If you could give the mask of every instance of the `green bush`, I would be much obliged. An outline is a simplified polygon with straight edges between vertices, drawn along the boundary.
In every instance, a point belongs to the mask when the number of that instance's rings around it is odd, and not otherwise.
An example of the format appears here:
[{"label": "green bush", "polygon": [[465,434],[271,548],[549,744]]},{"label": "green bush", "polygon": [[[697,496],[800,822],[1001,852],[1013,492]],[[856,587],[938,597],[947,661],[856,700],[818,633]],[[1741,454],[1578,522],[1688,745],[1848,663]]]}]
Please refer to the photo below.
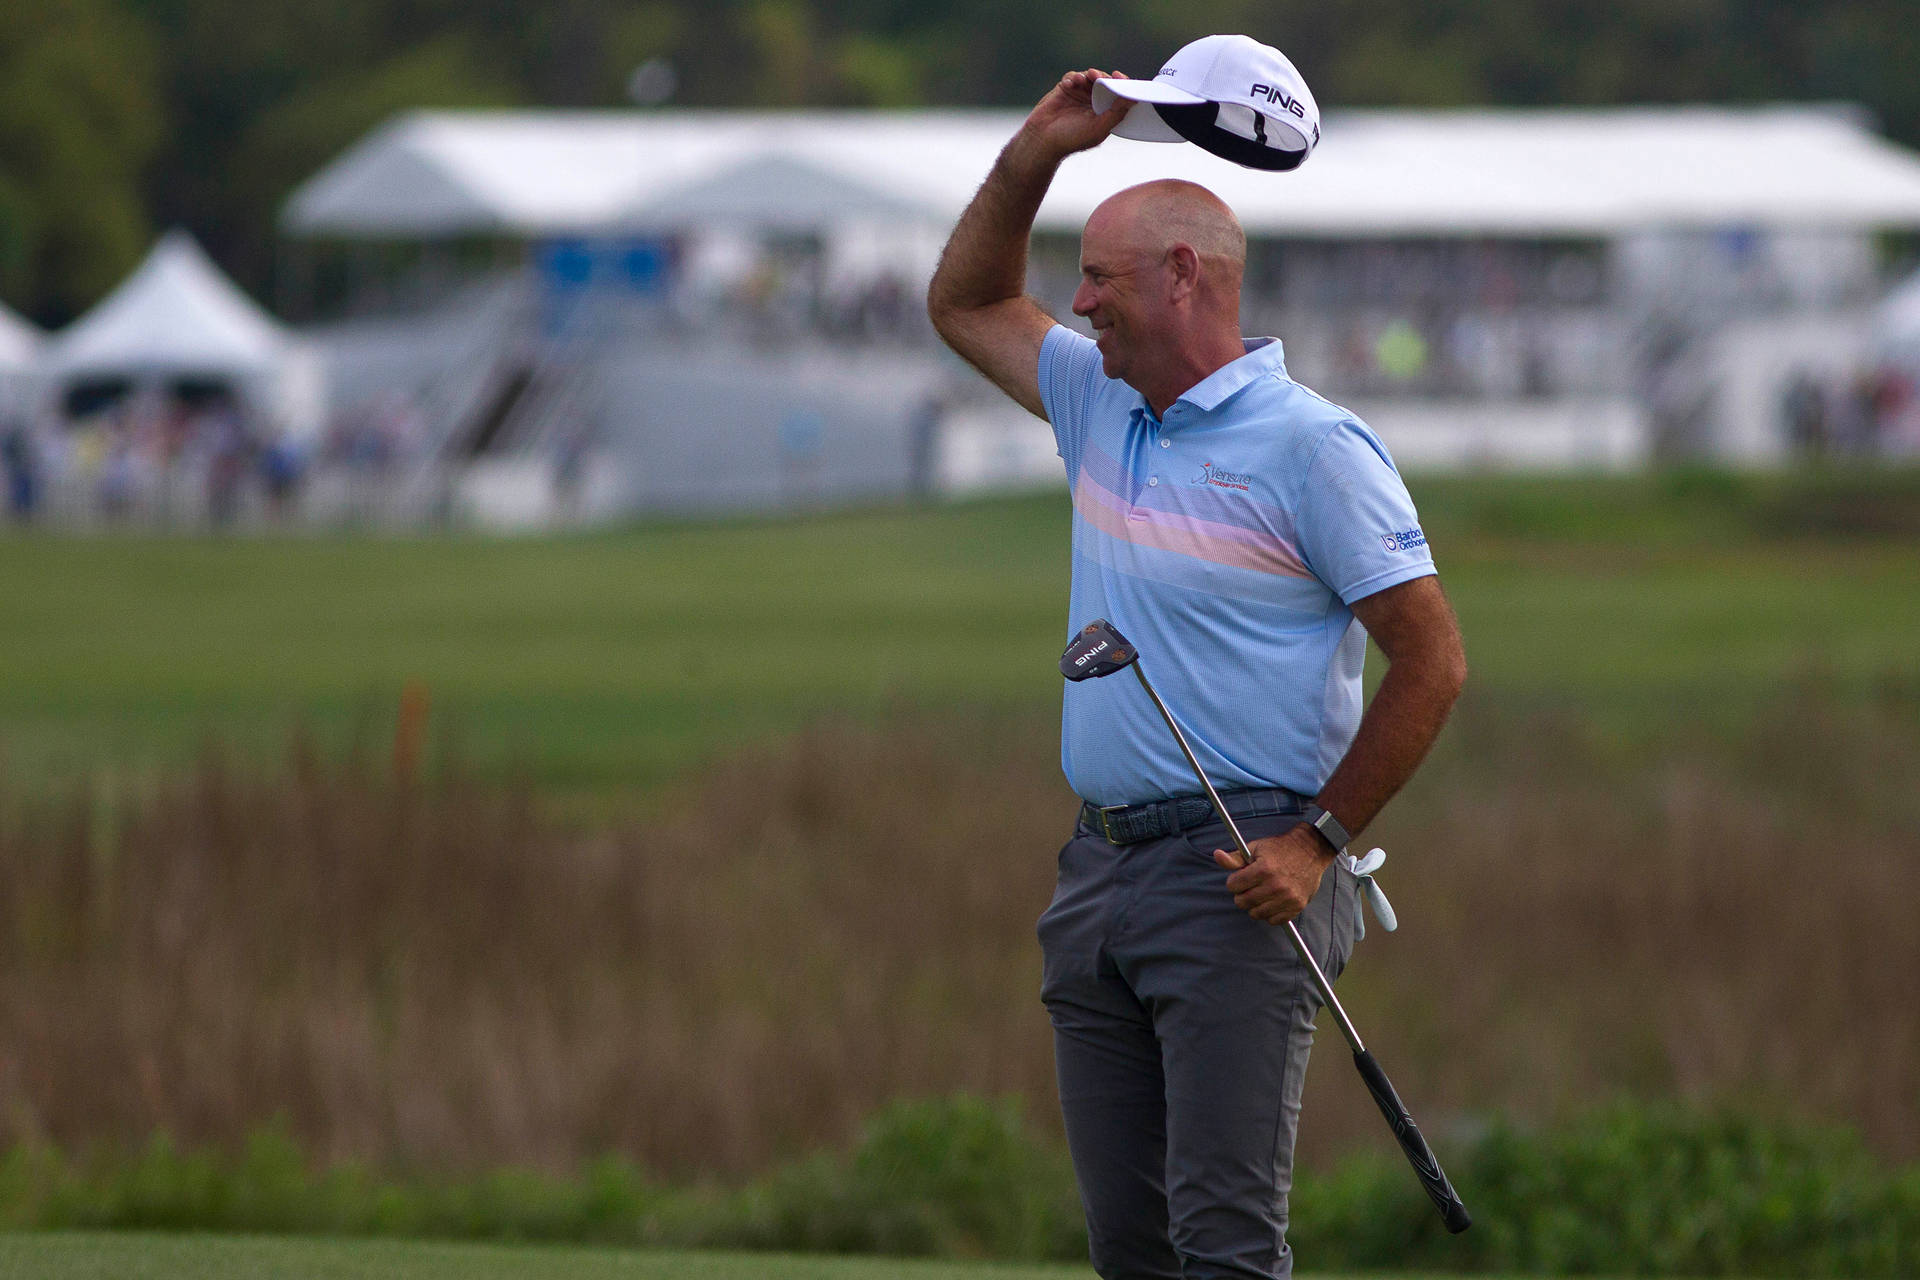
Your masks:
[{"label": "green bush", "polygon": [[[623,1160],[601,1160],[569,1178],[511,1168],[466,1179],[383,1175],[354,1164],[318,1171],[285,1132],[269,1128],[236,1153],[181,1150],[161,1136],[133,1156],[73,1158],[43,1147],[17,1147],[0,1158],[0,1225],[16,1228],[106,1227],[389,1235],[740,1247],[800,1251],[1073,1260],[1085,1257],[1086,1237],[1066,1157],[1028,1133],[1016,1104],[961,1097],[898,1102],[877,1112],[851,1152],[798,1160],[737,1191],[665,1187]],[[1401,1160],[1368,1154],[1350,1159],[1328,1174],[1301,1176],[1295,1191],[1291,1240],[1315,1271],[1402,1269],[1579,1274],[1880,1276],[1920,1274],[1920,1165],[1889,1174],[1850,1131],[1670,1105],[1618,1104],[1548,1133],[1498,1125],[1473,1142],[1440,1144],[1476,1223],[1464,1236],[1449,1237]]]},{"label": "green bush", "polygon": [[1085,1256],[1085,1225],[1065,1155],[1037,1144],[1023,1126],[1018,1104],[960,1097],[895,1103],[877,1113],[848,1161],[820,1157],[786,1168],[727,1203],[702,1243],[782,1249],[1038,1259]]},{"label": "green bush", "polygon": [[1499,1126],[1453,1160],[1456,1184],[1476,1217],[1472,1230],[1450,1239],[1405,1170],[1381,1161],[1352,1162],[1328,1178],[1305,1180],[1298,1193],[1294,1245],[1319,1268],[1414,1267],[1569,1274],[1882,1276],[1920,1273],[1920,1168],[1890,1178],[1851,1131],[1764,1120],[1743,1113],[1621,1103],[1550,1134]]}]

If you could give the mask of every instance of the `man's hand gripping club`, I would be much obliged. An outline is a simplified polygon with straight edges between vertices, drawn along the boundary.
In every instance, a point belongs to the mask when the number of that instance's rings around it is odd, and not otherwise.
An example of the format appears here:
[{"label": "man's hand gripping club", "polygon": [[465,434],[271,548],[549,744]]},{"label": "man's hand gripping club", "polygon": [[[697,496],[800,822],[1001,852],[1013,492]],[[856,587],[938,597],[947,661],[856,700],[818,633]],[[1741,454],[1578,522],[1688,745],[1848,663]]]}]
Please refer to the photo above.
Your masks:
[{"label": "man's hand gripping club", "polygon": [[1248,867],[1237,848],[1214,849],[1213,857],[1220,866],[1232,872],[1225,887],[1234,894],[1234,902],[1256,920],[1275,926],[1298,917],[1315,895],[1325,871],[1333,864],[1336,854],[1322,835],[1303,823],[1279,835],[1250,841],[1248,846],[1256,861]]}]

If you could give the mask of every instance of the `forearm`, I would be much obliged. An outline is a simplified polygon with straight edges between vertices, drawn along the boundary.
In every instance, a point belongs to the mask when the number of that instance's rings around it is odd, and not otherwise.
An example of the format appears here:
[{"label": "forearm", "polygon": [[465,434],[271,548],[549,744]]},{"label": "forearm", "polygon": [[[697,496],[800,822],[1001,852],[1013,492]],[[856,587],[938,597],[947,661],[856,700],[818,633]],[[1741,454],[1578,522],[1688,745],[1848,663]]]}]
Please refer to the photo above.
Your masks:
[{"label": "forearm", "polygon": [[951,234],[929,288],[928,307],[937,326],[945,315],[981,309],[1024,295],[1029,242],[1033,221],[1064,155],[1053,153],[1024,129],[1008,143]]},{"label": "forearm", "polygon": [[[1351,747],[1315,800],[1355,835],[1366,826],[1414,772],[1441,728],[1464,679],[1464,658],[1451,631],[1452,648],[1444,642],[1394,660],[1363,717]],[[1236,904],[1259,921],[1276,925],[1297,915],[1312,898],[1336,851],[1322,833],[1300,824],[1279,835],[1252,842],[1256,864],[1246,865],[1235,850],[1215,850],[1215,862],[1232,873],[1225,883]]]},{"label": "forearm", "polygon": [[1406,655],[1391,664],[1363,716],[1351,746],[1315,800],[1356,836],[1415,773],[1444,725],[1465,679],[1464,658],[1456,647],[1437,644],[1418,653]]}]

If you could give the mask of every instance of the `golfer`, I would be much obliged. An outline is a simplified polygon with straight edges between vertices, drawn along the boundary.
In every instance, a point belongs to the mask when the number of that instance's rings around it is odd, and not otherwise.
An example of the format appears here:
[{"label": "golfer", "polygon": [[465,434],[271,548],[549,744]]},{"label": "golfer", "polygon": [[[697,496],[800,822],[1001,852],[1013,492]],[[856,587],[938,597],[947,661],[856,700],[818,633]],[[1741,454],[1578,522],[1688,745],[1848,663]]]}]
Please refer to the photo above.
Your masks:
[{"label": "golfer", "polygon": [[[1279,923],[1293,918],[1330,977],[1339,973],[1361,928],[1358,882],[1335,857],[1411,775],[1441,728],[1466,674],[1462,645],[1410,498],[1383,445],[1358,418],[1289,379],[1278,340],[1242,338],[1238,312],[1246,239],[1232,211],[1202,186],[1150,181],[1109,198],[1085,222],[1074,311],[1094,329],[1093,340],[1054,322],[1024,291],[1030,225],[1061,161],[1108,138],[1128,103],[1097,113],[1092,92],[1103,72],[1070,72],[1032,111],[957,224],[929,290],[929,312],[942,338],[1020,404],[1051,421],[1070,481],[1074,514],[1069,636],[1094,618],[1109,617],[1135,644],[1256,854],[1244,868],[1151,703],[1134,680],[1083,681],[1065,686],[1062,765],[1083,806],[1075,834],[1060,853],[1057,893],[1040,921],[1044,1000],[1054,1028],[1059,1090],[1098,1273],[1104,1277],[1280,1277],[1292,1272],[1285,1232],[1297,1112],[1318,1000]],[[1361,673],[1368,634],[1390,664],[1363,715]]]}]

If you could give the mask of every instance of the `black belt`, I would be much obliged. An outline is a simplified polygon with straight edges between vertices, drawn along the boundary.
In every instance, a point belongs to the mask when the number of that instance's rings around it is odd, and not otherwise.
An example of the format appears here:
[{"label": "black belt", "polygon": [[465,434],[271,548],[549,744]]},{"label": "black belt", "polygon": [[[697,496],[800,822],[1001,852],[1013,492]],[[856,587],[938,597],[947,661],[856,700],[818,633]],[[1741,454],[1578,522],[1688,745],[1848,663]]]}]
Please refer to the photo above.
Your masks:
[{"label": "black belt", "polygon": [[[1180,797],[1134,805],[1098,806],[1083,802],[1079,822],[1117,846],[1168,836],[1204,824],[1215,817],[1211,801],[1205,795]],[[1306,804],[1305,798],[1284,788],[1227,791],[1220,794],[1228,813],[1235,818],[1303,814]]]}]

